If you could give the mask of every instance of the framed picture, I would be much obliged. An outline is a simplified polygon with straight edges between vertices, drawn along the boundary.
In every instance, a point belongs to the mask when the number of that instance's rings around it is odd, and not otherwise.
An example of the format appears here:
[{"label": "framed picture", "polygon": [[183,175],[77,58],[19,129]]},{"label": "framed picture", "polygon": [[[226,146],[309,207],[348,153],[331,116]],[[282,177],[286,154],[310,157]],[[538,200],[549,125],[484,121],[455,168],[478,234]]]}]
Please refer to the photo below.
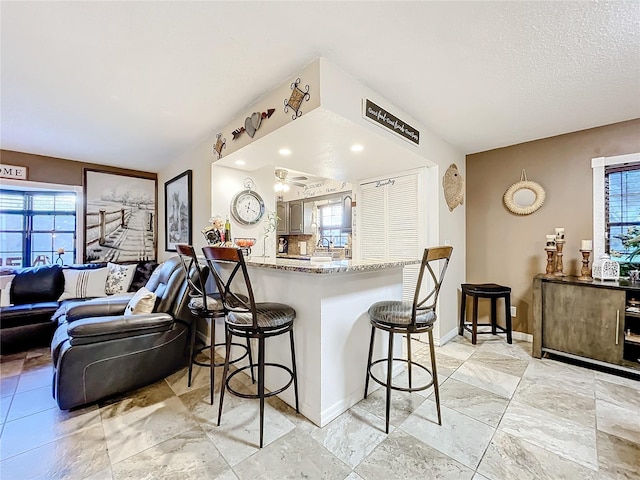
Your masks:
[{"label": "framed picture", "polygon": [[89,169],[84,169],[84,228],[85,232],[84,249],[84,262],[124,262],[157,260],[156,248],[157,242],[157,180],[135,176]]},{"label": "framed picture", "polygon": [[173,178],[165,183],[165,251],[176,251],[175,245],[179,243],[192,244],[192,170],[188,170]]}]

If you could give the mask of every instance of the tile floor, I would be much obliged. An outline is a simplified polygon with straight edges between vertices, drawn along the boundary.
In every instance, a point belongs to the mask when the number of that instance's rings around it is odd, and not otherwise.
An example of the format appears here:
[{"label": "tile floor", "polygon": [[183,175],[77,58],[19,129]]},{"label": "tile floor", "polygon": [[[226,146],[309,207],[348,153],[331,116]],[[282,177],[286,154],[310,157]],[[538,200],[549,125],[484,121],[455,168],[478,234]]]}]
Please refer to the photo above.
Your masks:
[{"label": "tile floor", "polygon": [[[530,344],[520,341],[508,346],[502,338],[487,338],[476,346],[459,337],[436,351],[441,387],[443,426],[437,426],[432,390],[412,394],[393,392],[390,434],[384,435],[384,393],[380,389],[320,430],[275,397],[266,407],[265,448],[258,450],[258,402],[227,395],[222,426],[215,426],[216,408],[208,405],[208,370],[197,368],[193,388],[186,388],[186,369],[138,391],[68,413],[59,410],[51,397],[51,361],[46,349],[1,357],[0,412],[0,478],[4,480],[63,479],[117,480],[124,479],[328,479],[347,480],[370,479],[559,479],[640,479],[640,382],[546,359],[537,360],[530,357]],[[416,343],[414,357],[428,361],[429,350]],[[249,388],[249,382],[236,388]]]}]

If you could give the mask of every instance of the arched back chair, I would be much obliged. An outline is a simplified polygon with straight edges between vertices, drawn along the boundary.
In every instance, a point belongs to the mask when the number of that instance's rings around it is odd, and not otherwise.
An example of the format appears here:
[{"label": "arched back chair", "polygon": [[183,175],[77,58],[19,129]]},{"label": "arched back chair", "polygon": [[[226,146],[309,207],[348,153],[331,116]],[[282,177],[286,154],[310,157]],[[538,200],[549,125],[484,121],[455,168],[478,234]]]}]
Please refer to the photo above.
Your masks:
[{"label": "arched back chair", "polygon": [[[287,389],[293,382],[296,408],[299,413],[297,379],[293,327],[296,311],[288,305],[270,302],[256,302],[254,296],[246,264],[241,249],[236,248],[207,246],[202,249],[216,281],[218,289],[221,294],[226,313],[225,324],[227,337],[226,344],[226,354],[219,406],[218,425],[221,419],[225,388],[235,395],[244,398],[260,398],[260,448],[263,448],[264,412],[265,397],[276,395]],[[258,340],[258,359],[256,364],[251,363],[229,374],[229,358],[233,335],[249,339],[253,338]],[[292,366],[291,368],[281,364],[269,363],[265,362],[265,339],[289,332]],[[257,368],[258,374],[257,394],[244,394],[233,389],[230,385],[231,378],[247,369]],[[271,392],[265,393],[265,366],[279,368],[289,373],[290,379],[284,386]],[[248,298],[242,298],[231,290],[234,284],[239,284],[241,290],[246,290]]]},{"label": "arched back chair", "polygon": [[[220,294],[216,292],[207,292],[206,284],[209,274],[209,267],[199,262],[193,246],[184,244],[176,244],[176,249],[179,256],[187,278],[190,291],[190,299],[188,307],[194,317],[206,319],[210,323],[211,343],[195,351],[197,322],[192,322],[190,335],[189,350],[189,357],[188,386],[191,387],[193,364],[210,368],[210,402],[213,406],[214,386],[214,367],[224,366],[224,362],[215,363],[215,346],[225,346],[226,342],[215,344],[215,333],[216,319],[225,317],[225,313]],[[251,357],[251,352],[248,339],[246,345],[235,344],[244,349],[244,354],[235,359],[231,363],[239,361],[247,356]],[[208,348],[210,349],[210,360],[206,362],[197,359],[198,354]]]},{"label": "arched back chair", "polygon": [[[425,249],[423,255],[414,295],[413,301],[383,301],[377,302],[370,307],[368,312],[372,326],[366,378],[364,399],[368,394],[369,377],[386,388],[386,423],[385,432],[389,433],[389,425],[391,390],[396,390],[410,392],[425,390],[433,385],[437,410],[438,424],[441,424],[440,404],[433,336],[433,326],[436,320],[436,309],[440,288],[446,272],[453,248],[449,246],[441,246]],[[410,334],[428,333],[431,362],[431,370],[411,359],[411,343]],[[372,361],[376,328],[388,332],[389,337],[387,357]],[[393,385],[392,373],[394,360],[407,363],[408,377],[408,387]],[[407,359],[401,358],[393,358],[394,334],[407,335]],[[431,382],[413,388],[412,380],[412,366],[416,366],[431,374]],[[381,363],[386,363],[387,369],[386,381],[377,378],[371,371],[372,367]],[[425,272],[428,272],[433,283],[432,287],[427,294],[421,293]]]}]

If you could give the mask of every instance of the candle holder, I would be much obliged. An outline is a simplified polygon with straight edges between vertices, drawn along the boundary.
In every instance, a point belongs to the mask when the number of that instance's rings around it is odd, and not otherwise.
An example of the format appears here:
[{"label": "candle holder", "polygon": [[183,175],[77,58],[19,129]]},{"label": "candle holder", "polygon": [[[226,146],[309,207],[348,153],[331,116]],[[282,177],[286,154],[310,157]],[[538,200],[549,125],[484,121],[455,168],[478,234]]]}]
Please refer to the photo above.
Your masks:
[{"label": "candle holder", "polygon": [[547,256],[546,277],[553,277],[555,268],[554,261],[554,253],[556,252],[556,248],[546,247],[545,249]]},{"label": "candle holder", "polygon": [[589,264],[590,250],[581,250],[580,251],[582,255],[582,263],[581,274],[578,278],[578,280],[583,281],[593,281],[593,277],[591,275],[591,269],[589,268]]},{"label": "candle holder", "polygon": [[58,252],[57,255],[58,256],[55,262],[57,264],[64,266],[64,261],[62,257],[63,257],[64,253],[62,253]]},{"label": "candle holder", "polygon": [[563,273],[563,247],[565,243],[565,239],[556,239],[556,247],[557,251],[556,258],[556,266],[554,275],[556,276],[563,277],[567,275]]}]

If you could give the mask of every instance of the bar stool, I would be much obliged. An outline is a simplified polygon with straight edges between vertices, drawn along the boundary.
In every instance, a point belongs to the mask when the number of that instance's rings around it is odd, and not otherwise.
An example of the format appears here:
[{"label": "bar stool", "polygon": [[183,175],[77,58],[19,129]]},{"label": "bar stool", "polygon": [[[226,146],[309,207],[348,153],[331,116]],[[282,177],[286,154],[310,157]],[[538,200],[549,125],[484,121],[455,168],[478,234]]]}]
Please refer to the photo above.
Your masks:
[{"label": "bar stool", "polygon": [[[462,284],[461,289],[462,293],[461,298],[460,318],[459,325],[459,335],[463,336],[464,330],[471,332],[472,336],[472,344],[476,344],[478,334],[486,334],[490,333],[494,335],[506,333],[507,339],[507,343],[512,344],[512,321],[510,311],[510,298],[511,288],[493,283],[486,283],[484,284]],[[479,324],[477,320],[478,312],[478,298],[487,298],[491,299],[491,323],[485,323]],[[503,298],[505,305],[505,328],[497,325],[497,298]],[[466,301],[467,295],[471,296],[473,299],[472,322],[465,322]],[[476,331],[478,326],[491,326],[491,331],[481,332]]]},{"label": "bar stool", "polygon": [[[218,418],[218,425],[220,425],[225,389],[237,396],[244,398],[260,398],[260,448],[263,448],[264,412],[265,398],[276,395],[284,391],[293,383],[294,388],[296,412],[299,413],[297,376],[294,345],[293,324],[297,312],[287,304],[267,302],[256,303],[243,254],[240,248],[206,246],[202,250],[221,294],[225,311],[226,349],[223,378],[221,387]],[[249,365],[244,366],[229,374],[229,358],[233,335],[248,339],[255,338],[258,342],[258,361],[255,365],[250,361]],[[292,368],[280,364],[265,362],[265,339],[289,332]],[[229,381],[243,370],[256,368],[258,372],[258,386],[256,394],[244,394],[233,389]],[[265,392],[265,366],[278,368],[289,373],[290,378],[284,386],[274,391]],[[238,283],[244,285],[248,298],[242,298],[230,290],[236,278]]]},{"label": "bar stool", "polygon": [[[223,362],[214,363],[215,346],[225,346],[227,342],[215,344],[215,326],[217,318],[224,318],[225,313],[219,293],[206,293],[206,283],[209,273],[208,266],[201,267],[192,245],[176,244],[176,249],[184,269],[190,290],[190,299],[188,307],[193,317],[206,319],[210,325],[211,343],[195,350],[195,343],[197,326],[196,322],[191,322],[190,329],[188,383],[188,387],[191,387],[193,364],[210,368],[210,402],[213,406],[214,378],[214,367],[224,366]],[[233,344],[244,349],[244,353],[229,363],[237,362],[248,356],[251,363],[251,352],[249,340],[246,345]],[[206,362],[197,360],[197,356],[208,347],[210,351],[210,360]]]},{"label": "bar stool", "polygon": [[[425,249],[423,256],[415,290],[413,302],[405,301],[385,301],[377,302],[370,307],[368,311],[372,327],[367,367],[364,398],[368,395],[369,377],[386,388],[386,423],[385,432],[389,434],[389,423],[391,396],[391,390],[410,392],[424,390],[433,385],[439,426],[441,423],[440,400],[433,337],[433,326],[437,318],[435,310],[441,285],[449,262],[453,247],[449,246],[442,246]],[[410,334],[428,333],[431,361],[431,370],[411,359]],[[372,361],[376,328],[389,333],[387,357]],[[408,388],[392,385],[393,361],[406,362],[408,369]],[[402,334],[407,336],[407,359],[399,358],[393,358],[393,350],[394,334]],[[416,387],[412,387],[412,366],[419,367],[431,375],[431,382]],[[387,374],[386,381],[378,379],[371,371],[372,366],[381,363],[387,363]],[[421,289],[425,268],[429,273],[433,282],[433,287],[427,295],[421,294]]]}]

